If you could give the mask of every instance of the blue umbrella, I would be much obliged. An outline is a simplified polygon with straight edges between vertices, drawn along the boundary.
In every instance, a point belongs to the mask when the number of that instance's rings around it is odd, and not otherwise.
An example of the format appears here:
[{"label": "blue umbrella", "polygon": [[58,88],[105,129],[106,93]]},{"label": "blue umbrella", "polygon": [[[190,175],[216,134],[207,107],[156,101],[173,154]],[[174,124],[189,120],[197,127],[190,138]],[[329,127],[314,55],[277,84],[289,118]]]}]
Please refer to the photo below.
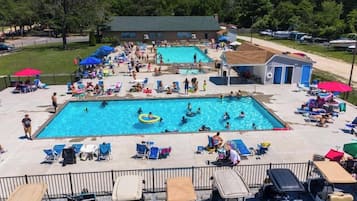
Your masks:
[{"label": "blue umbrella", "polygon": [[83,65],[91,65],[100,64],[101,62],[101,60],[97,58],[93,57],[88,57],[84,59],[78,64]]},{"label": "blue umbrella", "polygon": [[109,53],[114,51],[114,48],[109,46],[103,46],[99,48],[101,50],[105,52],[108,52]]},{"label": "blue umbrella", "polygon": [[228,41],[229,40],[227,36],[223,35],[219,37],[218,40],[221,41]]}]

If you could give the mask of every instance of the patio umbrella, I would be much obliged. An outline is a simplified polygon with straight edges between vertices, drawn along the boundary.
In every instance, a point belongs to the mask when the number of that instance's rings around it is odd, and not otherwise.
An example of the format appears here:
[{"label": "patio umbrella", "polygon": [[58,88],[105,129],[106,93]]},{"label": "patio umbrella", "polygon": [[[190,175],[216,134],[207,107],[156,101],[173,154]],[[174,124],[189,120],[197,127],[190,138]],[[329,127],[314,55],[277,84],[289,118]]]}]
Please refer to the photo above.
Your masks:
[{"label": "patio umbrella", "polygon": [[350,143],[344,144],[343,149],[344,152],[349,154],[350,155],[354,158],[357,158],[357,142],[354,142]]},{"label": "patio umbrella", "polygon": [[101,60],[97,58],[93,57],[88,57],[84,59],[80,62],[80,65],[89,65],[100,64],[101,62]]},{"label": "patio umbrella", "polygon": [[328,91],[335,92],[345,92],[352,91],[352,87],[349,86],[343,83],[335,81],[325,81],[327,82],[322,82],[318,83],[318,88],[321,89]]},{"label": "patio umbrella", "polygon": [[31,68],[25,68],[21,70],[14,73],[15,76],[33,76],[38,75],[42,73],[40,70]]}]

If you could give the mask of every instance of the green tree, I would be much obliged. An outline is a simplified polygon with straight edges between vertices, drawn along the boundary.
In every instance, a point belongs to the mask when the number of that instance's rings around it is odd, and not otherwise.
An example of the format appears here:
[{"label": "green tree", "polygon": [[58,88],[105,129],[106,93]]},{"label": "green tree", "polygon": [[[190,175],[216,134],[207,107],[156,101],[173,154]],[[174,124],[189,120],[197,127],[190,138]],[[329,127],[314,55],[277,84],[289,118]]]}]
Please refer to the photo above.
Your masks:
[{"label": "green tree", "polygon": [[350,33],[351,32],[356,33],[357,27],[357,9],[355,9],[351,11],[347,16],[347,21]]},{"label": "green tree", "polygon": [[340,2],[339,4],[333,1],[330,0],[322,2],[321,8],[322,10],[316,13],[315,20],[314,22],[316,26],[314,30],[317,33],[313,34],[316,35],[329,38],[330,39],[339,37],[340,34],[343,33],[345,26],[343,20],[340,19],[342,13],[343,7],[343,6]]}]

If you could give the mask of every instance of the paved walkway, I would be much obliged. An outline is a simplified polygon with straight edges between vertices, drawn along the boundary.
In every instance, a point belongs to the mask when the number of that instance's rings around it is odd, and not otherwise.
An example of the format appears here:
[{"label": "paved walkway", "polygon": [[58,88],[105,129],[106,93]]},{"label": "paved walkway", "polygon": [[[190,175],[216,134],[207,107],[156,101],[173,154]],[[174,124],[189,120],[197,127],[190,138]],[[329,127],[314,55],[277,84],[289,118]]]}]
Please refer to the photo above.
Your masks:
[{"label": "paved walkway", "polygon": [[[291,48],[282,45],[269,41],[253,38],[253,43],[264,46],[279,50],[279,51],[286,52],[301,52],[305,54],[310,57],[314,62],[315,60],[314,68],[335,74],[344,78],[347,80],[349,79],[351,67],[351,63],[347,63],[343,61],[334,59],[332,58],[328,58],[314,54]],[[354,70],[352,78],[353,82],[357,82],[357,67],[355,67]],[[242,36],[238,36],[238,39],[247,40],[245,41],[250,41],[251,39],[250,37]]]},{"label": "paved walkway", "polygon": [[[26,112],[33,120],[33,132],[37,130],[52,116],[51,97],[53,92],[57,92],[60,105],[67,101],[73,99],[70,95],[66,95],[67,86],[50,86],[49,89],[41,89],[34,92],[23,94],[12,94],[13,87],[0,91],[0,131],[0,144],[6,148],[7,152],[0,155],[0,168],[1,176],[12,176],[28,174],[45,174],[67,172],[73,172],[132,169],[151,168],[178,167],[205,166],[205,160],[215,160],[216,155],[206,153],[199,155],[194,153],[198,145],[207,145],[207,135],[213,135],[213,133],[169,134],[147,135],[112,137],[93,137],[66,139],[45,139],[29,141],[20,137],[24,135],[21,120]],[[347,121],[351,121],[357,113],[357,107],[347,103],[347,112],[341,114],[334,124],[330,124],[328,128],[319,128],[310,123],[306,123],[301,115],[294,114],[294,110],[311,97],[307,96],[305,92],[295,92],[296,85],[252,85],[216,86],[208,81],[207,92],[200,91],[189,96],[201,96],[206,95],[218,97],[218,94],[241,90],[247,94],[257,97],[274,113],[290,125],[292,130],[284,131],[221,132],[222,137],[226,140],[239,138],[244,140],[248,147],[254,147],[262,141],[270,141],[272,145],[268,153],[259,160],[252,156],[242,161],[242,164],[251,164],[277,162],[305,162],[312,158],[313,153],[324,154],[331,148],[341,148],[343,144],[356,138],[352,135],[346,134],[341,131]],[[79,142],[86,144],[98,144],[104,142],[112,142],[112,160],[99,162],[95,161],[80,161],[76,164],[62,167],[60,163],[48,164],[41,164],[45,156],[42,150],[51,147],[56,144],[63,143],[68,145]],[[173,151],[169,158],[160,160],[140,160],[131,158],[135,155],[135,144],[145,140],[155,141],[158,146],[172,146]],[[123,82],[123,87],[119,94],[112,97],[117,99],[134,97],[149,98],[143,93],[128,93],[133,77],[125,76],[126,66],[122,65],[115,69],[118,75],[105,77],[104,81],[106,86],[119,81]],[[153,77],[151,72],[142,72],[137,74],[137,79],[149,78],[149,87],[156,87],[156,79],[161,79],[165,83],[170,83],[174,80],[184,80],[187,76],[190,80],[194,76],[167,74],[157,77]],[[216,75],[217,71],[206,74],[194,75],[199,79],[201,89],[203,80],[208,80],[209,76]],[[180,94],[165,95],[154,92],[152,97],[187,97],[186,95]],[[209,50],[210,57],[217,57],[220,53],[213,50]]]}]

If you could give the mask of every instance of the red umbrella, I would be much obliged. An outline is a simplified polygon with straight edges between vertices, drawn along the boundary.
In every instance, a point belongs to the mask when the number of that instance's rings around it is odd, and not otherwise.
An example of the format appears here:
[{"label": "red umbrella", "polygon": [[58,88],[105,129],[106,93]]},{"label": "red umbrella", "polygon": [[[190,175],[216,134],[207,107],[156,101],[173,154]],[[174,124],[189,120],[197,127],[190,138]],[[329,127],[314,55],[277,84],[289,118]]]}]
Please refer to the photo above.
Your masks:
[{"label": "red umbrella", "polygon": [[321,89],[328,91],[335,92],[345,92],[352,91],[352,87],[349,86],[343,83],[335,81],[325,81],[327,82],[322,82],[318,83],[318,88]]},{"label": "red umbrella", "polygon": [[25,68],[21,70],[14,73],[15,76],[33,76],[41,74],[42,72],[39,70],[31,68]]}]

